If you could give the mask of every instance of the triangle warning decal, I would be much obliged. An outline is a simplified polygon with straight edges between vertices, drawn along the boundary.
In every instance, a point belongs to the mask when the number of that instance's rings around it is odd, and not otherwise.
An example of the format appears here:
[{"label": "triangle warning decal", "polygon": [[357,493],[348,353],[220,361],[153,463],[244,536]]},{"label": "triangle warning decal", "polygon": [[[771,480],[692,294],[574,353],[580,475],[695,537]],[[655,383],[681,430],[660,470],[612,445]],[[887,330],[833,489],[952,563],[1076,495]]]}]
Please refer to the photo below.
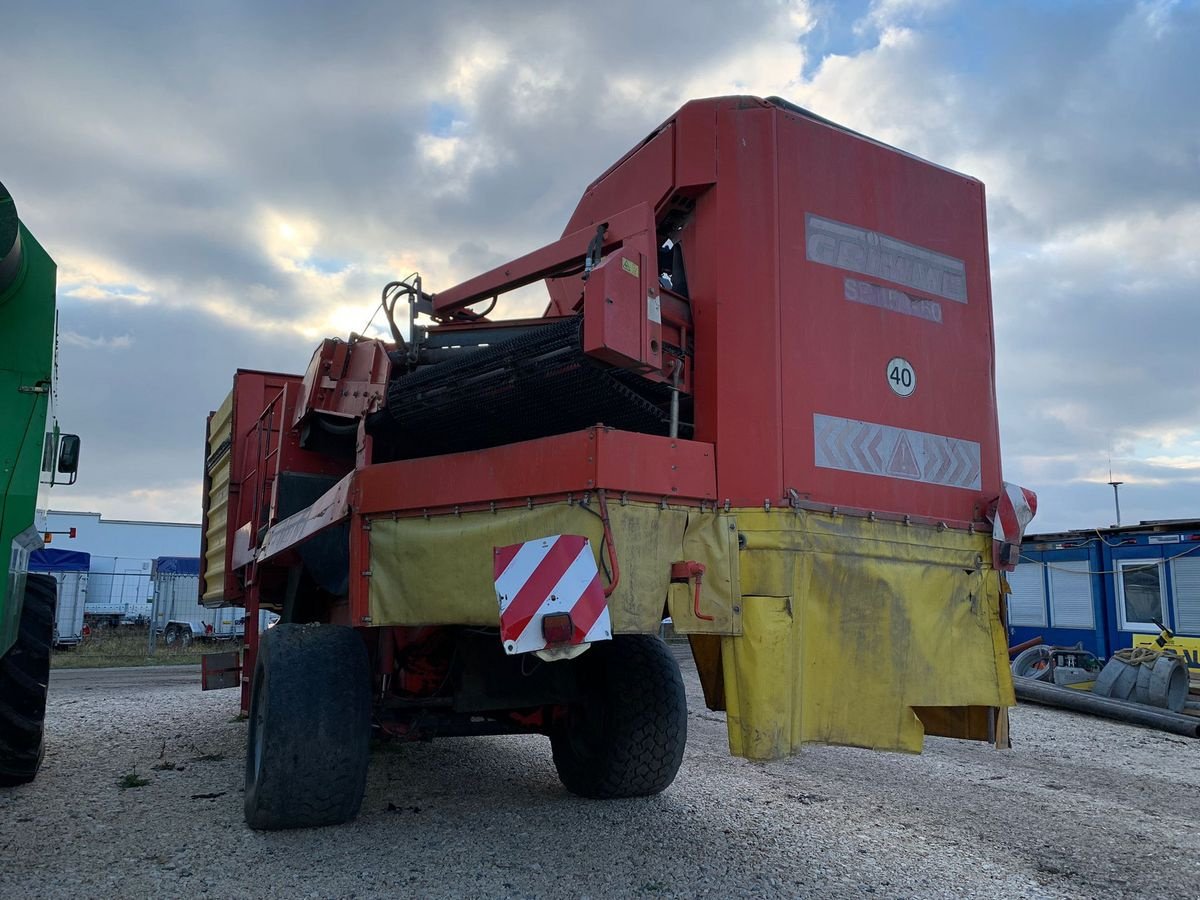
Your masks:
[{"label": "triangle warning decal", "polygon": [[899,477],[919,480],[921,476],[920,468],[906,433],[900,431],[897,442],[890,459],[887,470],[888,474]]}]

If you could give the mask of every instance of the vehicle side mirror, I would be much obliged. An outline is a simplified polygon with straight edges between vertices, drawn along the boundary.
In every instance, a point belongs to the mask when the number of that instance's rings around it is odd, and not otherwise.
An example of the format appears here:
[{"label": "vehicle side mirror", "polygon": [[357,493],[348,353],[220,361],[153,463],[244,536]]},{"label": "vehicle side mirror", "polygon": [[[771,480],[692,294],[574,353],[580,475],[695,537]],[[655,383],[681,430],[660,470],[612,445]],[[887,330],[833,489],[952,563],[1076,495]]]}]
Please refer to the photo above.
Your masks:
[{"label": "vehicle side mirror", "polygon": [[57,471],[63,474],[73,475],[77,472],[81,442],[79,436],[74,434],[62,434],[60,438]]}]

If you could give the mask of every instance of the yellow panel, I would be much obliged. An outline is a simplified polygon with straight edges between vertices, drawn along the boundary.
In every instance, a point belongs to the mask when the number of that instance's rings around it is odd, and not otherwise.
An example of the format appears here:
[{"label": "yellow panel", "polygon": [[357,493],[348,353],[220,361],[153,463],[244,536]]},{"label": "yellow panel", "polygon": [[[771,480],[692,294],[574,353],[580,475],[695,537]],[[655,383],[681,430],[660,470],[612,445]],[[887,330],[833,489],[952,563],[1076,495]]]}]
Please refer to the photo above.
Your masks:
[{"label": "yellow panel", "polygon": [[[202,599],[203,603],[218,602],[224,600],[224,587],[231,451],[227,450],[210,473],[210,485],[207,510],[204,524],[206,540],[205,569],[206,591]],[[206,461],[226,441],[232,437],[232,390],[211,419],[209,439],[206,449]]]},{"label": "yellow panel", "polygon": [[1195,681],[1200,675],[1200,638],[1174,636],[1161,646],[1157,643],[1161,635],[1155,634],[1135,634],[1132,638],[1132,646],[1137,647],[1145,647],[1158,650],[1159,649],[1173,650],[1189,667],[1191,678]]},{"label": "yellow panel", "polygon": [[[373,625],[459,624],[495,626],[499,623],[493,576],[493,548],[557,534],[586,535],[599,556],[604,532],[594,499],[590,510],[566,502],[525,508],[464,513],[460,516],[372,520],[370,533],[371,559],[370,615]],[[610,500],[609,509],[620,574],[618,586],[608,601],[615,631],[629,633],[656,633],[662,620],[672,563],[683,559],[683,544],[689,513],[681,509],[660,509],[657,505],[633,503],[624,506]],[[602,567],[602,582],[609,584]]]},{"label": "yellow panel", "polygon": [[[722,657],[731,751],[736,755],[765,760],[793,754],[805,743],[827,743],[919,752],[925,729],[912,707],[997,707],[1015,704],[1004,632],[999,618],[1000,582],[989,563],[990,535],[808,512],[739,510],[736,519],[746,542],[740,563],[743,635],[722,638]],[[948,711],[926,716],[931,722],[955,733],[978,735],[978,711]]]},{"label": "yellow panel", "polygon": [[[692,631],[694,646],[701,650],[708,702],[728,707],[731,752],[764,760],[794,753],[805,743],[830,743],[919,752],[925,731],[984,738],[993,732],[990,708],[1014,704],[1004,631],[999,620],[1000,583],[990,564],[990,535],[803,512],[739,510],[730,515],[612,503],[610,514],[618,550],[620,582],[609,603],[616,631],[652,633],[659,627],[672,562],[694,558],[707,566],[700,609],[716,619],[710,624],[691,616],[691,595],[686,585],[670,586],[672,613],[679,631]],[[370,616],[375,625],[459,624],[493,626],[499,621],[493,583],[492,548],[561,533],[586,535],[599,555],[603,530],[595,508],[561,504],[429,518],[373,519],[369,533],[371,552]]]},{"label": "yellow panel", "polygon": [[700,596],[700,612],[712,620],[700,618],[695,615],[696,600],[694,584],[671,584],[669,598],[669,608],[674,630],[682,634],[742,634],[737,520],[734,516],[693,511],[689,518],[684,538],[683,559],[702,562],[707,568],[702,578]]}]

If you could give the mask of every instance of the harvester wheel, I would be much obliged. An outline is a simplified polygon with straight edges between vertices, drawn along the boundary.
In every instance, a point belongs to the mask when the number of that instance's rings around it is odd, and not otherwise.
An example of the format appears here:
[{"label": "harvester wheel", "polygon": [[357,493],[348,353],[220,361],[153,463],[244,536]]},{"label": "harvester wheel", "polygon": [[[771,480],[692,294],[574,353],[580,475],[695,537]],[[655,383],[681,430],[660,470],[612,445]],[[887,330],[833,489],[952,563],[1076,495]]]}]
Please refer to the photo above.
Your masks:
[{"label": "harvester wheel", "polygon": [[57,583],[52,575],[28,574],[17,641],[0,661],[0,785],[8,786],[26,783],[33,780],[41,764],[44,753],[44,722],[50,662],[50,651],[57,598]]},{"label": "harvester wheel", "polygon": [[261,639],[255,666],[249,718],[244,805],[246,821],[252,828],[270,830],[331,825],[351,820],[358,814],[364,793],[369,755],[371,712],[370,668],[364,643],[354,630],[343,626],[280,624],[266,632]]},{"label": "harvester wheel", "polygon": [[686,740],[687,714],[685,690],[677,662],[666,645],[654,635],[622,635],[594,646],[579,660],[587,697],[568,708],[565,724],[551,732],[553,758],[561,781],[570,792],[589,798],[604,799],[651,795],[662,791],[673,782],[681,763]]}]

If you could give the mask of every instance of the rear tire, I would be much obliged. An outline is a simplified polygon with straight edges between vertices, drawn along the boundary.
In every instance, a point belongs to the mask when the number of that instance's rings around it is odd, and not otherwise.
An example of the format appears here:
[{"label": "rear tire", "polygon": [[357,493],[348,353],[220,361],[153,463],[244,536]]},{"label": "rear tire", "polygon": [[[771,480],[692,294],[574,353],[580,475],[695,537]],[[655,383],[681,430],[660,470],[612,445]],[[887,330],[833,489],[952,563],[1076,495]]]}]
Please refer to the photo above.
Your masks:
[{"label": "rear tire", "polygon": [[594,800],[653,795],[670,786],[681,764],[686,741],[687,723],[686,695],[678,665],[666,644],[651,635],[622,635],[594,645],[579,661],[587,699],[569,706],[565,723],[551,731],[553,757],[561,782],[571,792]]},{"label": "rear tire", "polygon": [[262,636],[255,666],[249,718],[244,806],[246,823],[255,829],[272,830],[340,824],[356,817],[362,803],[368,766],[371,717],[370,665],[364,643],[353,629],[341,626],[280,624]]},{"label": "rear tire", "polygon": [[28,574],[17,641],[0,661],[0,787],[32,782],[39,769],[44,755],[44,723],[50,664],[50,653],[57,599],[57,583],[52,575]]}]

